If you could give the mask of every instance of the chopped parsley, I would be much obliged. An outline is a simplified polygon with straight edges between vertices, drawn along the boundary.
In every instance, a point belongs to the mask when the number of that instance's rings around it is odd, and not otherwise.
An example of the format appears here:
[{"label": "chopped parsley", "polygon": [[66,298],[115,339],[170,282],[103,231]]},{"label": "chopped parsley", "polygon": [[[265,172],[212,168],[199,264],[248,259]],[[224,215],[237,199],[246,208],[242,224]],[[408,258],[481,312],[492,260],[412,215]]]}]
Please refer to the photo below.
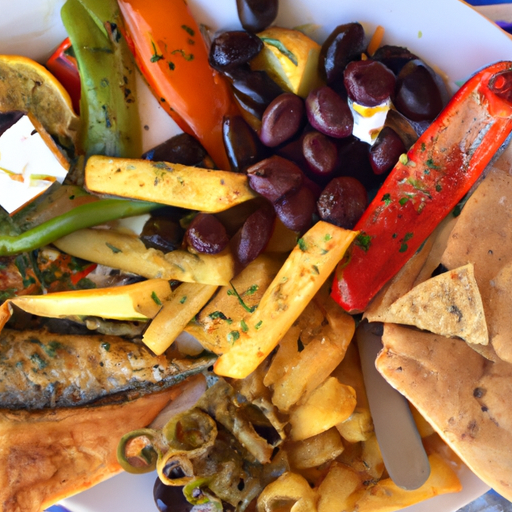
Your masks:
[{"label": "chopped parsley", "polygon": [[158,61],[163,59],[164,58],[163,55],[157,53],[157,51],[155,43],[153,41],[151,42],[153,49],[153,53],[150,59],[151,62],[153,63],[158,62]]},{"label": "chopped parsley", "polygon": [[276,48],[279,52],[286,56],[295,66],[298,66],[298,62],[297,58],[280,40],[272,38],[262,37],[260,39],[265,43]]},{"label": "chopped parsley", "polygon": [[233,289],[227,290],[227,294],[231,296],[236,296],[240,304],[247,312],[252,313],[256,310],[257,306],[257,305],[251,307],[247,306],[240,295],[235,288],[232,283],[230,283],[232,288]]},{"label": "chopped parsley", "polygon": [[308,248],[308,247],[304,239],[303,238],[299,238],[297,242],[298,246],[301,251],[306,252]]},{"label": "chopped parsley", "polygon": [[187,296],[183,296],[180,300],[180,304],[184,304],[186,302],[187,298]]},{"label": "chopped parsley", "polygon": [[162,306],[162,303],[158,297],[155,291],[153,291],[151,295],[152,300],[159,306]]},{"label": "chopped parsley", "polygon": [[368,251],[371,245],[371,236],[363,233],[361,233],[356,237],[355,241],[355,245],[361,248],[364,252]]},{"label": "chopped parsley", "polygon": [[235,330],[228,333],[227,337],[228,341],[232,344],[237,341],[240,337],[240,332]]},{"label": "chopped parsley", "polygon": [[110,249],[111,249],[114,254],[121,253],[122,251],[122,250],[118,248],[107,242],[106,241],[106,246]]},{"label": "chopped parsley", "polygon": [[385,193],[381,199],[385,204],[387,206],[392,203],[391,195],[388,193]]},{"label": "chopped parsley", "polygon": [[249,329],[247,323],[242,319],[240,322],[240,324],[242,331],[246,333]]},{"label": "chopped parsley", "polygon": [[258,330],[261,328],[263,321],[261,320],[255,325],[255,329]]}]

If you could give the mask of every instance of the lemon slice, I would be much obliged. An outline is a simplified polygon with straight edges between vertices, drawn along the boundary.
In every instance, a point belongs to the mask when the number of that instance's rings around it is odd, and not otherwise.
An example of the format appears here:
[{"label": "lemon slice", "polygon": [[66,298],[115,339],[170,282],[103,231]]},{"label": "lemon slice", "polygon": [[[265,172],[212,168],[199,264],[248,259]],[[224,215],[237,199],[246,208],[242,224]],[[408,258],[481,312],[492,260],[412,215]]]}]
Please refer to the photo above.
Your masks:
[{"label": "lemon slice", "polygon": [[289,29],[278,27],[271,27],[258,34],[264,44],[264,48],[251,62],[251,69],[256,70],[263,70],[285,90],[296,94],[304,98],[313,88],[323,85],[318,73],[318,62],[321,46],[298,30]]},{"label": "lemon slice", "polygon": [[79,125],[79,119],[73,109],[70,97],[66,90],[48,70],[36,62],[26,57],[14,55],[0,55],[0,112],[21,111],[40,122],[47,132],[56,137],[65,148],[74,146]]}]

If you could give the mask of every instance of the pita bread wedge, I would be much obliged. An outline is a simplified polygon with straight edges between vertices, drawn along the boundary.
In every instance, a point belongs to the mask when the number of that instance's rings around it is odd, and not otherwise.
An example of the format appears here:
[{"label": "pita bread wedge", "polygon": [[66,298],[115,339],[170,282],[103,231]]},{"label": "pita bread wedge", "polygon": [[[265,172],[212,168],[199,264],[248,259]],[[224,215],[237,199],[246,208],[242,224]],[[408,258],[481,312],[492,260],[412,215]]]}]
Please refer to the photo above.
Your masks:
[{"label": "pita bread wedge", "polygon": [[448,238],[452,230],[456,223],[457,218],[450,214],[446,217],[422,246],[403,267],[396,276],[385,285],[374,298],[364,313],[364,317],[371,322],[383,322],[388,311],[390,305],[420,283],[430,278],[435,269],[439,266],[443,252],[445,251]]},{"label": "pita bread wedge", "polygon": [[481,295],[489,331],[489,347],[495,350],[495,355],[486,351],[486,357],[493,358],[498,357],[508,362],[512,362],[511,310],[512,284],[511,274],[512,256],[512,175],[501,169],[493,168],[475,191],[466,204],[449,238],[446,250],[443,255],[442,262],[449,270],[470,263],[474,264],[475,276]]},{"label": "pita bread wedge", "polygon": [[122,471],[117,459],[116,453],[119,440],[126,432],[149,425],[166,405],[177,397],[194,381],[205,377],[198,375],[164,391],[143,396],[134,400],[115,405],[94,406],[34,411],[0,409],[0,509],[4,512],[41,512],[56,502],[87,489],[100,482]]},{"label": "pita bread wedge", "polygon": [[464,342],[456,338],[448,338],[398,325],[386,324],[383,339],[384,347],[377,359],[376,366],[383,376],[411,402],[474,473],[508,500],[512,500],[512,365],[503,361],[491,362],[473,350]]},{"label": "pita bread wedge", "polygon": [[483,305],[475,278],[473,264],[468,264],[459,268],[445,272],[418,285],[392,304],[384,316],[384,321],[415,326],[420,329],[450,337],[459,337],[470,343],[488,345],[488,334]]}]

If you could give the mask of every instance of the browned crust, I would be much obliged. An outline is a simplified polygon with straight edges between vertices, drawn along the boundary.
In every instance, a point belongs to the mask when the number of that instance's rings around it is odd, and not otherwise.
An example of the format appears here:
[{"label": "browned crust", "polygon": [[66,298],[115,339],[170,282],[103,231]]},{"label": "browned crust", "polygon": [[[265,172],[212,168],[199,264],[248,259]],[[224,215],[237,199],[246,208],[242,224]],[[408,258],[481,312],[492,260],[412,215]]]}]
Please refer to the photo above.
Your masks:
[{"label": "browned crust", "polygon": [[0,410],[0,502],[3,512],[39,512],[64,498],[82,491],[122,471],[116,459],[116,451],[119,440],[125,433],[149,425],[166,404],[181,393],[181,384],[166,390],[115,406],[85,407],[33,412]]},{"label": "browned crust", "polygon": [[392,324],[386,324],[383,340],[384,348],[376,362],[378,369],[391,384],[406,396],[415,407],[425,416],[440,435],[470,468],[484,481],[507,499],[512,500],[512,365],[501,361],[494,363],[486,359],[472,349],[462,340],[444,337]]}]

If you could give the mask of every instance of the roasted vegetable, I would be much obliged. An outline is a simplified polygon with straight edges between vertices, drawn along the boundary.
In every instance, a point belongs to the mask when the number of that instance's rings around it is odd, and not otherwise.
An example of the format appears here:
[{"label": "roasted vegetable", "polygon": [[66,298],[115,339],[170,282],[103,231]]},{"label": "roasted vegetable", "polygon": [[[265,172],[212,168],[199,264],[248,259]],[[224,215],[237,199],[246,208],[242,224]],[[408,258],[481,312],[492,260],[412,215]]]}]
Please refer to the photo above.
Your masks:
[{"label": "roasted vegetable", "polygon": [[106,199],[106,200],[84,204],[18,235],[6,235],[0,236],[0,256],[13,255],[39,248],[69,234],[81,229],[105,223],[111,220],[138,215],[149,212],[159,206],[154,203],[114,199]]},{"label": "roasted vegetable", "polygon": [[85,172],[85,187],[92,192],[107,194],[138,199],[155,201],[164,204],[206,212],[219,212],[256,197],[256,193],[250,188],[246,175],[231,172],[192,167],[164,162],[153,162],[145,160],[123,159],[115,159],[96,155],[88,160]]},{"label": "roasted vegetable", "polygon": [[152,89],[161,106],[169,113],[184,131],[197,137],[219,168],[229,170],[229,165],[222,142],[222,121],[224,116],[236,112],[227,84],[209,65],[207,50],[198,25],[192,16],[186,3],[181,0],[170,0],[163,2],[156,0],[119,0],[119,7],[123,17],[127,40],[140,70]]},{"label": "roasted vegetable", "polygon": [[61,11],[62,20],[71,41],[78,64],[81,83],[80,110],[81,118],[80,146],[79,151],[87,155],[100,154],[113,156],[138,157],[142,154],[141,128],[136,97],[135,68],[132,62],[130,52],[118,29],[120,23],[118,7],[116,0],[67,0]]},{"label": "roasted vegetable", "polygon": [[363,311],[380,288],[397,273],[446,215],[455,207],[481,175],[487,165],[506,140],[512,130],[512,62],[505,61],[494,64],[478,72],[462,86],[445,109],[397,164],[354,229],[360,231],[348,258],[339,265],[332,291],[333,298],[346,310],[353,313]]},{"label": "roasted vegetable", "polygon": [[345,230],[320,220],[301,238],[263,296],[257,308],[244,316],[238,325],[233,325],[230,339],[233,346],[216,361],[215,368],[216,374],[236,378],[243,378],[250,374],[272,351],[329,276],[356,236],[357,232]]}]

